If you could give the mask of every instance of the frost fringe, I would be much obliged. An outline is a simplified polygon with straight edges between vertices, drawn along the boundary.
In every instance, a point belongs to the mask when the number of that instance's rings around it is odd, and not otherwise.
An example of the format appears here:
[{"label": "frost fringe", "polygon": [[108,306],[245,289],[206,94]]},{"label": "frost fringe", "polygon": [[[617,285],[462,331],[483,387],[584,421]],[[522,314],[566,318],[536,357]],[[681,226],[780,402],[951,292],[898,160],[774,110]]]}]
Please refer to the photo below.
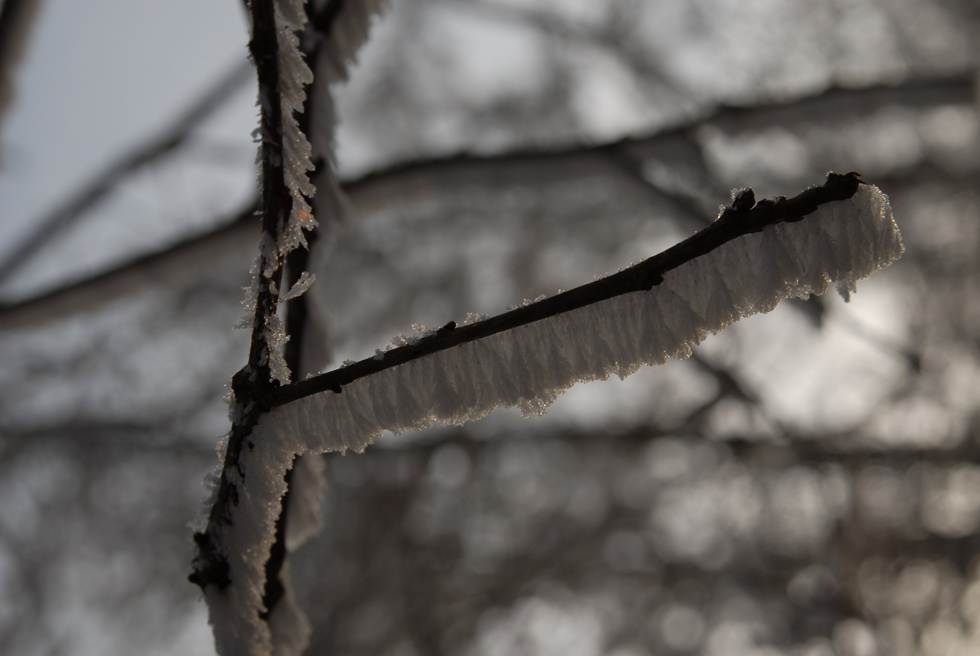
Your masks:
[{"label": "frost fringe", "polygon": [[314,23],[312,27],[317,31],[318,44],[313,65],[317,73],[315,92],[310,103],[317,119],[313,124],[310,136],[317,154],[329,158],[328,165],[319,167],[316,174],[319,195],[317,201],[318,210],[321,215],[340,219],[345,216],[347,209],[346,199],[336,174],[335,145],[336,107],[330,90],[333,85],[347,81],[351,64],[360,48],[367,39],[372,20],[387,4],[387,0],[345,0],[339,13],[332,15],[325,11],[319,13],[330,23],[323,25]]},{"label": "frost fringe", "polygon": [[[688,357],[692,347],[746,315],[771,311],[782,298],[823,294],[833,281],[851,291],[856,282],[900,257],[904,248],[886,196],[875,187],[862,184],[849,199],[822,204],[804,218],[792,217],[728,241],[667,271],[649,290],[626,293],[443,349],[357,378],[334,391],[325,391],[279,405],[261,417],[249,439],[255,449],[244,451],[240,462],[245,480],[236,481],[240,499],[223,538],[232,585],[225,596],[209,595],[213,619],[227,617],[243,628],[235,649],[221,653],[267,654],[251,644],[262,602],[263,568],[273,541],[278,502],[285,491],[284,474],[296,455],[352,450],[361,452],[386,430],[396,433],[428,427],[435,423],[456,424],[480,418],[499,406],[519,407],[525,415],[542,414],[558,395],[576,382],[630,375],[643,365],[659,364],[671,357]],[[398,351],[382,352],[382,361]]]},{"label": "frost fringe", "polygon": [[280,0],[276,5],[276,18],[278,37],[278,59],[280,74],[280,95],[282,107],[282,146],[285,183],[292,199],[292,208],[285,229],[279,237],[278,250],[281,258],[301,245],[308,246],[303,230],[313,230],[317,225],[307,199],[313,197],[315,190],[307,174],[315,168],[311,160],[312,148],[306,136],[300,129],[296,114],[303,113],[307,96],[305,89],[313,80],[313,74],[300,52],[297,32],[301,31],[307,22],[304,0]]},{"label": "frost fringe", "polygon": [[[267,182],[269,162],[282,161],[282,183],[291,200],[289,213],[283,224],[272,232],[268,221],[263,221],[264,227],[256,260],[251,269],[252,279],[243,303],[246,313],[237,326],[256,328],[255,308],[265,286],[272,298],[259,335],[264,345],[265,354],[255,364],[269,367],[272,379],[284,385],[290,381],[291,373],[279,349],[288,339],[275,313],[278,303],[300,295],[313,281],[307,273],[303,278],[305,285],[279,299],[282,266],[287,255],[298,247],[309,247],[304,232],[318,227],[309,201],[317,192],[308,175],[314,168],[311,144],[298,125],[297,114],[303,113],[307,97],[305,89],[313,80],[313,74],[300,51],[298,34],[307,22],[304,0],[278,0],[273,3],[276,43],[276,58],[278,86],[279,123],[270,128],[264,117],[270,113],[272,101],[268,96],[268,90],[260,88],[260,103],[264,119],[255,134],[261,138],[259,182],[260,191]],[[266,152],[267,146],[281,142],[281,150],[271,159]],[[265,206],[263,211],[256,213],[266,218],[263,213],[273,211]]]},{"label": "frost fringe", "polygon": [[[255,550],[241,539],[240,528],[264,526],[266,518],[280,515],[282,493],[260,509],[242,501],[247,495],[244,473],[254,445],[254,423],[267,406],[270,390],[289,383],[291,374],[280,348],[289,338],[277,314],[277,304],[302,295],[315,280],[305,272],[289,291],[280,297],[283,265],[288,254],[300,246],[308,247],[304,231],[317,227],[309,201],[316,191],[308,175],[314,168],[311,145],[300,128],[296,115],[305,110],[306,88],[314,78],[299,49],[299,36],[307,21],[304,0],[250,0],[253,23],[251,51],[259,73],[259,103],[263,117],[255,134],[261,141],[259,152],[263,230],[250,288],[246,289],[245,309],[251,315],[244,320],[253,328],[248,364],[232,379],[231,432],[226,439],[223,464],[205,485],[211,489],[206,528],[194,534],[197,549],[191,581],[201,586],[206,596],[218,654],[295,656],[303,652],[312,629],[289,590],[287,562],[273,579],[284,584],[266,612],[263,599],[267,591],[264,568],[270,557],[271,540]],[[380,1],[345,2],[336,13],[324,9],[319,15],[334,14],[327,47],[317,50],[335,58],[327,65],[317,61],[327,83],[346,78],[347,64],[366,37],[371,15],[381,5]],[[298,461],[294,478],[293,520],[286,525],[285,544],[290,550],[318,528],[318,504],[323,479],[315,461]],[[324,169],[328,201],[341,210],[341,194],[331,163]],[[334,113],[329,90],[324,95],[330,109],[320,122],[330,138],[320,151],[332,157]],[[241,567],[242,557],[249,563],[262,562],[258,569]],[[280,471],[280,483],[284,486],[285,467]],[[283,201],[288,194],[290,206],[287,212]]]}]

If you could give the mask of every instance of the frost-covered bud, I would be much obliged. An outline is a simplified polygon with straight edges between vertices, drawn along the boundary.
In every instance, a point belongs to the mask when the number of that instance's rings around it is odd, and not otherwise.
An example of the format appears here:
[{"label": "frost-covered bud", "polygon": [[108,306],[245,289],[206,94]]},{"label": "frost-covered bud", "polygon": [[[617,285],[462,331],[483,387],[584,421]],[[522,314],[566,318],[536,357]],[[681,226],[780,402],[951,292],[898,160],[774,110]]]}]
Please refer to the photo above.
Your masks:
[{"label": "frost-covered bud", "polygon": [[744,213],[750,210],[755,204],[755,195],[753,189],[749,187],[733,191],[733,197],[731,207],[738,213]]}]

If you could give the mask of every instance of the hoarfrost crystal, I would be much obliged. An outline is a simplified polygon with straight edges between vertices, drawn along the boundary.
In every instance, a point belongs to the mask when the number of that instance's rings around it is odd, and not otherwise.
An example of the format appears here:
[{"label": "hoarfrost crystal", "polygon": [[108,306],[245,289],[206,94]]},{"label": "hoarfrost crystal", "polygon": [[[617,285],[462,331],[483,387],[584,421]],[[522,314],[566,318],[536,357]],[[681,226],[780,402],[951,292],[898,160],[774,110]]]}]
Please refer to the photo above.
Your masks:
[{"label": "hoarfrost crystal", "polygon": [[[230,579],[227,587],[213,584],[205,586],[217,650],[222,654],[300,654],[307,644],[311,627],[297,606],[287,582],[282,597],[265,620],[261,616],[263,587],[250,568],[253,562],[267,560],[271,544],[262,537],[272,529],[267,520],[276,515],[282,490],[265,505],[256,506],[242,477],[231,467],[223,470],[229,485],[243,494],[250,508],[234,515],[234,524],[245,528],[245,533],[216,529],[211,535],[197,534],[212,542],[226,560],[233,578],[247,570],[250,575]],[[259,246],[259,256],[252,270],[252,283],[246,293],[245,308],[249,315],[255,315],[259,290],[266,281],[271,295],[279,294],[273,279],[287,254],[299,246],[308,246],[303,231],[317,227],[309,201],[316,191],[307,174],[314,169],[310,142],[300,129],[296,114],[303,111],[306,98],[305,87],[313,81],[313,74],[299,49],[298,31],[302,30],[307,20],[304,0],[278,0],[273,4],[279,89],[260,88],[259,100],[263,115],[267,117],[276,92],[281,111],[281,124],[269,134],[258,132],[263,140],[281,141],[284,185],[291,198],[291,212],[276,236],[263,231]],[[260,333],[271,376],[282,384],[289,383],[290,373],[280,348],[289,338],[274,310],[265,319],[265,326],[252,326]],[[305,272],[282,300],[298,297],[308,289],[314,278]],[[292,531],[289,542],[294,544],[313,529],[315,523],[307,517],[305,530]],[[260,554],[250,551],[251,543],[263,543],[264,552]],[[231,413],[240,415],[244,410],[233,403]],[[280,574],[288,582],[288,562]],[[257,317],[247,316],[242,323],[253,323]],[[282,453],[275,453],[276,460],[285,457]]]},{"label": "hoarfrost crystal", "polygon": [[[251,435],[256,448],[245,453],[241,462],[247,482],[227,537],[231,577],[244,592],[232,602],[239,617],[254,617],[261,608],[261,583],[273,538],[278,502],[285,491],[284,475],[296,455],[352,450],[361,452],[385,430],[398,433],[430,426],[436,421],[452,425],[480,418],[499,406],[519,407],[525,415],[540,414],[566,389],[576,382],[630,375],[643,365],[659,364],[672,357],[688,357],[693,346],[744,316],[772,310],[782,298],[823,294],[834,281],[852,291],[856,281],[899,258],[904,250],[886,196],[873,186],[862,184],[851,199],[826,203],[801,220],[766,226],[763,230],[726,241],[718,247],[665,273],[662,282],[645,291],[628,293],[422,356],[344,384],[340,393],[327,390],[275,408],[262,417]],[[385,352],[378,350],[374,359],[384,359]]]},{"label": "hoarfrost crystal", "polygon": [[306,292],[315,281],[316,279],[315,275],[304,271],[286,294],[280,298],[280,302],[291,300],[297,298]]}]

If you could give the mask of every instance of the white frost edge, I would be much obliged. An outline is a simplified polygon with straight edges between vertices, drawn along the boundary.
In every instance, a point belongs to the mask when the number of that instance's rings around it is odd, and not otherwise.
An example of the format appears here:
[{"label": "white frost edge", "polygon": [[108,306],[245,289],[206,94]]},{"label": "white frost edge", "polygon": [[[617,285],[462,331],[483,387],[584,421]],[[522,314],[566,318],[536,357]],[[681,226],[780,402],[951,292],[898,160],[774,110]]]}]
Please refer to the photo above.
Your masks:
[{"label": "white frost edge", "polygon": [[660,364],[672,357],[687,358],[693,346],[745,316],[770,311],[784,298],[823,294],[833,281],[847,286],[900,258],[904,248],[886,195],[875,187],[863,184],[851,199],[825,204],[799,222],[778,224],[733,240],[665,274],[664,281],[647,292],[630,293],[410,361],[344,385],[342,393],[324,392],[275,408],[260,419],[250,439],[256,446],[241,453],[246,482],[237,480],[240,502],[221,542],[228,559],[232,583],[224,593],[208,587],[208,600],[214,626],[237,627],[220,654],[268,654],[268,631],[257,615],[262,606],[264,567],[274,539],[274,523],[285,488],[284,475],[296,455],[364,449],[386,430],[396,434],[431,426],[436,422],[457,424],[481,418],[497,407],[519,407],[525,415],[542,414],[557,396],[576,382],[628,376],[644,365]]},{"label": "white frost edge", "polygon": [[305,293],[316,280],[316,275],[312,274],[307,271],[304,271],[286,294],[284,294],[278,301],[283,302],[297,298]]},{"label": "white frost edge", "polygon": [[[279,0],[274,6],[277,29],[279,80],[279,94],[282,113],[281,126],[284,183],[292,199],[291,212],[280,235],[275,239],[264,231],[260,237],[259,254],[250,271],[252,278],[243,303],[245,313],[235,329],[252,328],[260,275],[269,279],[288,253],[300,246],[309,246],[303,231],[313,230],[317,225],[308,200],[315,195],[316,190],[309,178],[309,172],[314,169],[311,144],[299,127],[296,114],[303,112],[307,95],[305,89],[313,80],[313,74],[299,49],[299,39],[296,33],[306,24],[305,0]],[[273,378],[284,384],[290,382],[291,373],[278,349],[286,340],[278,318],[270,318],[263,330]],[[306,271],[282,301],[301,295],[313,282]],[[262,135],[263,139],[279,138],[274,135]],[[262,175],[259,171],[259,186],[261,190]]]},{"label": "white frost edge", "polygon": [[280,0],[276,5],[275,15],[278,35],[278,61],[280,72],[280,93],[282,109],[282,123],[281,127],[285,184],[292,198],[292,209],[278,246],[280,256],[284,256],[299,246],[308,246],[303,230],[311,230],[317,226],[307,199],[314,197],[315,189],[309,178],[309,172],[315,168],[312,162],[312,147],[305,134],[300,129],[295,114],[303,112],[307,95],[305,89],[313,80],[313,74],[299,49],[299,39],[296,33],[302,30],[307,21],[304,0]]},{"label": "white frost edge", "polygon": [[311,124],[310,138],[318,155],[327,157],[328,162],[317,171],[318,211],[332,221],[340,221],[347,213],[349,208],[336,174],[335,144],[336,107],[331,92],[331,88],[348,80],[351,64],[355,60],[358,50],[367,39],[373,18],[385,8],[388,0],[359,0],[344,3],[342,10],[334,19],[329,34],[325,34],[318,58],[314,64],[317,73],[319,90],[312,104],[316,114]]},{"label": "white frost edge", "polygon": [[[260,275],[270,277],[272,264],[299,246],[309,247],[303,231],[317,227],[309,202],[316,190],[308,175],[314,169],[310,142],[300,129],[295,114],[304,110],[306,95],[305,87],[313,81],[313,74],[300,52],[297,34],[306,23],[305,0],[278,0],[275,7],[280,75],[280,96],[283,113],[281,131],[283,142],[284,181],[293,201],[291,213],[277,244],[263,232],[256,262],[252,269],[252,283],[246,289],[245,314],[238,327],[252,326]],[[287,590],[266,624],[258,615],[263,591],[254,576],[221,592],[211,586],[205,591],[218,654],[297,656],[306,648],[311,629],[305,616],[295,603],[289,583],[287,560],[280,575]],[[383,0],[365,0],[357,3],[349,3],[336,18],[326,50],[328,65],[322,60],[317,64],[328,84],[347,78],[348,64],[367,37],[372,15],[381,9]],[[319,496],[322,492],[322,473],[293,477],[302,503],[296,521],[290,519],[287,540],[290,549],[318,528]],[[288,383],[291,375],[279,348],[288,338],[278,317],[272,315],[263,330],[272,376],[282,383]],[[323,177],[332,211],[339,215],[343,205],[342,196],[331,162]],[[305,293],[315,278],[305,272],[280,301],[289,300]],[[240,542],[233,531],[214,537],[224,553],[238,553]],[[323,152],[332,156],[334,114],[332,101],[329,97],[327,139]],[[250,551],[247,562],[266,562],[272,542],[263,545],[264,554]],[[235,521],[254,528],[262,523],[257,518],[247,519],[237,512]],[[211,476],[215,481],[206,481],[210,505],[215,500],[217,476]],[[275,502],[261,512],[278,514],[279,502]],[[243,480],[234,481],[239,490],[244,490]],[[232,405],[232,415],[243,410]]]}]

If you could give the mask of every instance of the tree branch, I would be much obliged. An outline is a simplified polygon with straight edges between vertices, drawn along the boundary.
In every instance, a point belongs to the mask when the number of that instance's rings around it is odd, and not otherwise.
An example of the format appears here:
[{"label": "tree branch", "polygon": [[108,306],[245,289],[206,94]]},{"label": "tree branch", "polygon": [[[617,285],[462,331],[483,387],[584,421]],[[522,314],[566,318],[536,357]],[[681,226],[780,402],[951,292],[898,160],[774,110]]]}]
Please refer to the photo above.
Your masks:
[{"label": "tree branch", "polygon": [[472,174],[491,166],[493,171],[535,166],[537,171],[547,171],[550,167],[572,157],[599,155],[605,158],[608,153],[624,150],[641,155],[664,139],[710,126],[719,128],[730,134],[756,130],[774,125],[789,126],[802,123],[812,123],[825,117],[836,122],[854,116],[864,116],[885,107],[898,106],[914,109],[952,105],[973,106],[975,92],[972,72],[966,71],[960,74],[924,79],[909,79],[895,85],[874,85],[858,89],[838,87],[831,87],[814,95],[789,101],[742,106],[719,104],[700,115],[651,134],[627,137],[616,141],[595,145],[580,144],[561,148],[525,148],[488,156],[462,153],[450,156],[400,162],[372,172],[345,184],[345,190],[354,197],[366,196],[366,188],[377,190],[386,184],[401,183],[414,186],[422,176],[443,180],[445,176]]},{"label": "tree branch", "polygon": [[227,269],[229,265],[239,265],[243,254],[254,248],[257,234],[255,223],[255,205],[251,203],[223,221],[221,227],[202,235],[191,237],[158,252],[139,256],[112,269],[25,300],[8,304],[0,303],[0,330],[25,329],[51,323],[75,314],[95,311],[104,305],[146,288],[148,284],[182,287],[207,279],[208,272]]},{"label": "tree branch", "polygon": [[[265,587],[263,598],[264,611],[262,617],[266,620],[286,594],[287,582],[283,580],[283,570],[287,557],[286,538],[291,506],[296,495],[294,487],[294,468],[290,467],[285,474],[286,492],[281,499],[279,512],[275,525],[275,537],[265,568]],[[285,330],[290,339],[285,345],[283,355],[287,367],[299,377],[304,373],[304,349],[310,317],[309,295],[303,294],[287,303],[285,310]],[[306,31],[318,37],[305,40],[313,45],[303,52],[308,61],[314,61],[329,40],[333,26],[343,7],[345,0],[331,0],[318,11],[313,11],[311,16],[307,5],[309,23]],[[308,268],[310,250],[318,238],[318,231],[313,231],[307,236],[308,246],[291,251],[286,258],[284,289],[290,289]],[[305,134],[311,134],[312,113],[307,109],[299,118],[300,130]],[[309,88],[309,98],[317,98],[319,85],[327,86],[330,80],[315,77]],[[331,153],[313,153],[324,167]],[[332,121],[332,111],[329,117],[318,117],[323,121]],[[332,215],[329,219],[340,220]],[[329,95],[329,88],[323,92]]]},{"label": "tree branch", "polygon": [[260,252],[255,279],[258,283],[247,369],[249,374],[247,383],[239,376],[238,389],[232,386],[236,396],[247,388],[251,390],[238,402],[246,403],[262,396],[270,384],[269,346],[265,334],[268,319],[275,314],[278,304],[278,292],[282,277],[283,262],[277,247],[291,206],[284,178],[283,132],[282,127],[284,113],[280,96],[279,50],[275,12],[275,3],[271,0],[254,0],[250,5],[252,17],[253,35],[249,45],[258,76],[261,115],[260,132],[262,136],[260,149],[261,179],[260,209],[262,220],[262,234],[260,238]]},{"label": "tree branch", "polygon": [[6,258],[0,265],[0,281],[6,280],[35,255],[40,246],[51,241],[57,233],[69,227],[119,186],[120,182],[147,165],[178,149],[187,141],[195,127],[225,104],[243,84],[252,77],[252,65],[243,60],[221,76],[215,83],[208,86],[207,92],[182,111],[173,123],[153,138],[124,153],[88,180],[78,191],[71,194],[52,210],[31,222],[34,228],[15,244],[5,249]]},{"label": "tree branch", "polygon": [[[248,363],[232,377],[232,424],[214,500],[205,530],[194,534],[197,550],[190,581],[200,586],[208,599],[217,648],[223,654],[280,652],[279,645],[296,645],[298,638],[271,619],[286,590],[279,576],[285,557],[285,522],[283,494],[277,495],[274,525],[275,540],[264,553],[262,575],[232,579],[236,560],[246,556],[244,550],[228,542],[229,528],[234,529],[235,509],[250,492],[245,483],[247,454],[257,446],[254,429],[259,419],[270,409],[271,392],[290,377],[279,347],[287,338],[277,314],[286,256],[299,245],[307,245],[302,230],[315,227],[306,198],[314,192],[305,172],[313,168],[309,162],[309,145],[293,114],[304,109],[305,86],[313,78],[298,49],[295,32],[307,21],[302,1],[252,0],[249,5],[253,30],[249,46],[258,77],[260,115],[260,209],[262,228],[249,298],[254,303]],[[277,473],[280,486],[289,486],[288,467]],[[290,625],[302,619],[287,609],[285,622]],[[231,617],[221,610],[229,605],[240,613]],[[241,603],[243,593],[249,601]]]},{"label": "tree branch", "polygon": [[[646,152],[715,120],[726,130],[748,130],[782,121],[796,122],[811,119],[819,113],[862,109],[865,114],[872,108],[894,104],[910,107],[932,107],[944,104],[969,105],[973,103],[972,77],[964,74],[927,80],[909,80],[899,85],[850,89],[834,88],[817,95],[786,104],[760,105],[753,108],[719,108],[716,113],[681,126],[648,136],[630,138],[596,146],[582,145],[550,150],[528,149],[487,156],[465,154],[396,164],[347,182],[342,187],[360,213],[366,213],[378,206],[387,205],[404,190],[416,190],[428,180],[439,179],[442,190],[447,182],[462,178],[500,179],[502,173],[520,180],[530,175],[567,176],[569,168],[608,164],[624,152],[641,157]],[[0,329],[26,327],[84,310],[92,310],[103,302],[133,291],[147,279],[184,279],[198,269],[187,265],[199,248],[233,249],[243,254],[254,245],[254,226],[244,212],[211,233],[186,240],[155,253],[143,256],[85,280],[20,301],[0,305]],[[974,176],[974,171],[964,171],[964,177]],[[668,196],[676,196],[668,190],[663,191]]]},{"label": "tree branch", "polygon": [[736,197],[733,205],[708,227],[665,251],[634,266],[577,288],[477,323],[457,327],[456,322],[450,322],[438,330],[436,334],[422,338],[419,342],[387,351],[381,359],[371,357],[337,370],[273,390],[272,406],[277,406],[328,390],[341,393],[343,386],[356,380],[428,355],[621,295],[650,289],[663,281],[664,274],[710,252],[724,243],[745,235],[762,231],[766,226],[797,221],[816,210],[820,205],[852,198],[861,183],[856,173],[842,174],[831,173],[823,186],[813,187],[790,199],[764,200],[755,205],[751,189]]},{"label": "tree branch", "polygon": [[[386,429],[396,432],[429,426],[435,421],[455,423],[475,419],[500,406],[520,406],[525,413],[541,412],[566,388],[578,381],[604,378],[614,372],[625,377],[643,365],[689,355],[691,346],[748,314],[770,311],[784,297],[825,292],[831,280],[851,290],[855,282],[900,257],[903,248],[885,196],[873,186],[860,190],[861,180],[854,174],[830,174],[824,186],[813,187],[793,198],[755,202],[751,190],[741,190],[713,225],[659,255],[608,278],[480,322],[457,328],[454,321],[422,339],[310,380],[262,389],[267,394],[256,398],[245,368],[233,380],[235,420],[208,528],[194,536],[199,548],[192,580],[204,589],[215,620],[216,639],[221,653],[266,653],[266,642],[276,638],[268,608],[282,597],[277,581],[268,585],[275,572],[277,533],[282,533],[281,502],[288,486],[285,477],[296,456],[348,449],[363,450]],[[797,227],[777,225],[797,222],[812,214]],[[302,622],[297,610],[287,617]]]},{"label": "tree branch", "polygon": [[24,50],[31,27],[41,0],[5,0],[0,9],[0,123],[14,95],[14,80],[16,67]]},{"label": "tree branch", "polygon": [[194,535],[199,551],[190,580],[205,590],[211,584],[223,589],[230,583],[227,561],[213,539],[217,526],[230,523],[229,509],[238,504],[239,491],[234,480],[243,478],[239,460],[246,439],[268,404],[269,393],[273,386],[270,374],[268,343],[265,334],[268,319],[275,314],[278,301],[278,289],[282,274],[282,262],[276,245],[288,211],[286,204],[289,198],[284,181],[282,146],[282,109],[279,87],[278,44],[274,0],[254,0],[249,4],[252,14],[253,34],[249,46],[259,79],[262,139],[260,149],[262,191],[261,195],[262,229],[259,257],[254,275],[255,305],[248,363],[232,379],[232,389],[236,410],[226,451],[216,500],[209,518],[207,531]]}]

